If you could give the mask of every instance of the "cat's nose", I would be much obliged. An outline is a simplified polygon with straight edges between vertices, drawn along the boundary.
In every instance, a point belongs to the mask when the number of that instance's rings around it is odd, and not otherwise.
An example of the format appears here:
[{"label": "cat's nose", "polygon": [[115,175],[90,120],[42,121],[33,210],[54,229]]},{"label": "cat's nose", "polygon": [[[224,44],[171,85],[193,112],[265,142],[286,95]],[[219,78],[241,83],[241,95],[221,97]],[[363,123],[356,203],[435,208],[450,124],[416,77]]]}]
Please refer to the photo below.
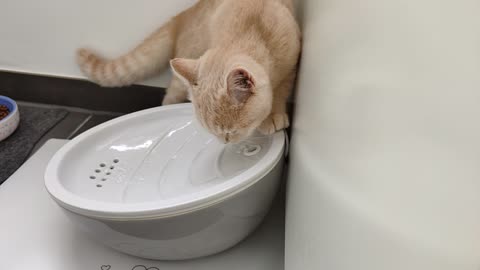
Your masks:
[{"label": "cat's nose", "polygon": [[225,134],[223,140],[225,144],[230,142],[230,134],[226,133],[228,134]]},{"label": "cat's nose", "polygon": [[222,142],[224,144],[226,144],[230,142],[223,136],[217,136],[218,140]]}]

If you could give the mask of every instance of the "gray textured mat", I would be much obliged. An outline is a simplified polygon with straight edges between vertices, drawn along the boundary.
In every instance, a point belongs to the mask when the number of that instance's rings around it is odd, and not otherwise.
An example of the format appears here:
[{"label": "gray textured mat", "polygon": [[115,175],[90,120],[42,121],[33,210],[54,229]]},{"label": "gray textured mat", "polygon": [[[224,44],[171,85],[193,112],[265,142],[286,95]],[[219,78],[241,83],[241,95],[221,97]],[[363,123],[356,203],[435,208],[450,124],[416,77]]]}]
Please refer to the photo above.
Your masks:
[{"label": "gray textured mat", "polygon": [[20,112],[20,124],[16,131],[8,138],[0,142],[0,185],[22,165],[36,144],[42,136],[52,128],[68,114],[68,110],[60,109],[41,108],[25,106],[19,106]]}]

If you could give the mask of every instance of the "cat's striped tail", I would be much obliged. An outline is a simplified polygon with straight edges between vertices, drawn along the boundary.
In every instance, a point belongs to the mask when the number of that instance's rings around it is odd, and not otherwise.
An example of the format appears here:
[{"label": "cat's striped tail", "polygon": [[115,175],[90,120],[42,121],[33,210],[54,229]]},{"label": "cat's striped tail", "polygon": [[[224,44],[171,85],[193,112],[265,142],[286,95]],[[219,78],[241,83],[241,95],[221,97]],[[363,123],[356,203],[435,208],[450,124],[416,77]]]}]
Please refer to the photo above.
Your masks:
[{"label": "cat's striped tail", "polygon": [[79,49],[77,52],[77,61],[82,72],[91,80],[102,86],[111,87],[116,87],[129,85],[149,77],[167,67],[168,64],[173,55],[174,47],[174,35],[173,22],[169,22],[148,37],[138,46],[126,54],[118,58],[110,60],[102,58],[87,49]]}]

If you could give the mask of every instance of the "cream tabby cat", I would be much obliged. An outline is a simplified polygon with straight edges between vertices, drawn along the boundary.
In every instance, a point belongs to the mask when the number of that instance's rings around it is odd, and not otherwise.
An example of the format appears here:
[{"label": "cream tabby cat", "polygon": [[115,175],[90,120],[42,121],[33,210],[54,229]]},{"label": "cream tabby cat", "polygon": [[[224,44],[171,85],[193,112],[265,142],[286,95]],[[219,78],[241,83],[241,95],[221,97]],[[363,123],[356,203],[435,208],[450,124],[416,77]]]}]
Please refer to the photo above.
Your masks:
[{"label": "cream tabby cat", "polygon": [[197,4],[173,18],[130,52],[114,60],[103,59],[86,49],[79,49],[77,59],[83,73],[93,81],[103,86],[113,87],[129,85],[153,75],[165,69],[171,59],[170,63],[175,75],[168,89],[163,104],[168,104],[184,102],[187,98],[192,100],[197,117],[204,127],[225,142],[235,142],[245,139],[257,129],[264,134],[270,134],[287,127],[289,123],[286,107],[286,102],[294,83],[301,44],[299,28],[294,18],[292,0],[200,0]]}]

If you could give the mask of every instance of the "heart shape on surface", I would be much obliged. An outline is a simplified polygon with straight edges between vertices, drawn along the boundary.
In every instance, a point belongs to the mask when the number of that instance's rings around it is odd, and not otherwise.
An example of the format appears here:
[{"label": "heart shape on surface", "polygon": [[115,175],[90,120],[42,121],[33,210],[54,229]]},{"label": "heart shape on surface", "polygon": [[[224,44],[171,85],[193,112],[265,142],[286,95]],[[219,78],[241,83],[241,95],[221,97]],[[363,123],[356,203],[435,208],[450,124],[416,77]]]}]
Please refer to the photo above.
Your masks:
[{"label": "heart shape on surface", "polygon": [[112,265],[102,265],[101,268],[101,270],[110,270],[111,266]]},{"label": "heart shape on surface", "polygon": [[146,266],[142,265],[138,265],[133,268],[131,269],[134,270],[160,270],[156,267],[151,267],[147,268]]}]

